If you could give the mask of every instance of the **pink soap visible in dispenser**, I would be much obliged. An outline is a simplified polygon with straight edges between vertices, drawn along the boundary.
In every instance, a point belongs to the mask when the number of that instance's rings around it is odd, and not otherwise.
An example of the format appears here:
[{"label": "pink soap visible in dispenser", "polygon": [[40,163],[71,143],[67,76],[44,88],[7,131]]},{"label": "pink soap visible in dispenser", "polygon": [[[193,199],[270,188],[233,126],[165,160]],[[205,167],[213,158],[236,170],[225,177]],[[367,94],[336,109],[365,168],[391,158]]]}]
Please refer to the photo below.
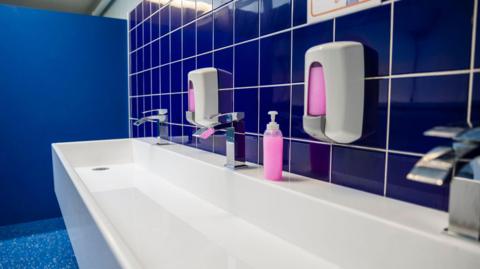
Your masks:
[{"label": "pink soap visible in dispenser", "polygon": [[278,125],[275,121],[275,116],[279,113],[275,111],[270,111],[271,121],[267,126],[263,139],[263,153],[264,175],[266,179],[278,181],[282,179],[283,157],[283,137]]},{"label": "pink soap visible in dispenser", "polygon": [[192,81],[189,81],[188,90],[188,110],[191,112],[195,112],[195,101],[194,90]]},{"label": "pink soap visible in dispenser", "polygon": [[326,102],[325,81],[323,68],[321,64],[317,62],[311,64],[309,71],[308,84],[308,107],[307,111],[309,116],[321,116],[326,114]]}]

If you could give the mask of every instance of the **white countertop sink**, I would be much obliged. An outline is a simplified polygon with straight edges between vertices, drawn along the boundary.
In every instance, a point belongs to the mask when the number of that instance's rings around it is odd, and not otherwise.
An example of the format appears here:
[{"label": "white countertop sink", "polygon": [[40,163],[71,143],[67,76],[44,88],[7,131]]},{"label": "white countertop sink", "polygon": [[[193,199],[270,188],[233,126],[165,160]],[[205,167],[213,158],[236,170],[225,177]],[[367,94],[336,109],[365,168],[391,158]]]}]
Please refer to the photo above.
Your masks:
[{"label": "white countertop sink", "polygon": [[176,144],[161,146],[154,145],[154,139],[125,139],[52,144],[56,192],[80,268],[185,268],[226,269],[257,268],[261,269],[344,268],[456,268],[480,268],[480,244],[441,233],[447,223],[447,213],[287,173],[284,182],[273,182],[262,179],[262,167],[250,164],[248,168],[234,171],[223,168],[226,157]]}]

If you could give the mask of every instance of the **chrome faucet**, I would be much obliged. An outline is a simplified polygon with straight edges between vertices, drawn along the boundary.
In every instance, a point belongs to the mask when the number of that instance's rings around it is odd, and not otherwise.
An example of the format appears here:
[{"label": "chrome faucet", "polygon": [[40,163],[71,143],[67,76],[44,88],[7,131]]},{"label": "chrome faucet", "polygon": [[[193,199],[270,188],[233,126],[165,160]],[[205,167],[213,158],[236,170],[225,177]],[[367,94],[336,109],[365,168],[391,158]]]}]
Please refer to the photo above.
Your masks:
[{"label": "chrome faucet", "polygon": [[447,229],[448,233],[480,240],[480,131],[480,127],[467,129],[455,127],[436,127],[425,132],[424,135],[428,136],[444,138],[449,138],[453,140],[452,147],[440,146],[433,149],[423,156],[415,165],[407,176],[407,179],[424,183],[441,186],[450,181],[449,212],[449,223]]},{"label": "chrome faucet", "polygon": [[[170,144],[170,142],[164,139],[167,139],[169,135],[169,126],[165,123],[167,123],[168,111],[167,109],[153,109],[155,110],[150,110],[142,112],[143,116],[147,114],[152,113],[151,115],[145,116],[138,120],[134,122],[134,126],[139,126],[147,122],[157,122],[158,124],[159,135],[157,138],[157,145],[166,145]],[[155,113],[156,111],[156,114],[152,114]]]},{"label": "chrome faucet", "polygon": [[224,131],[226,136],[226,162],[225,167],[232,169],[235,169],[246,166],[245,161],[245,137],[244,114],[243,112],[237,112],[225,113],[212,116],[210,119],[215,119],[219,122],[209,125],[211,126],[201,126],[193,121],[192,112],[188,112],[187,117],[189,121],[199,127],[201,127],[192,136],[203,139],[207,139],[219,130]]}]

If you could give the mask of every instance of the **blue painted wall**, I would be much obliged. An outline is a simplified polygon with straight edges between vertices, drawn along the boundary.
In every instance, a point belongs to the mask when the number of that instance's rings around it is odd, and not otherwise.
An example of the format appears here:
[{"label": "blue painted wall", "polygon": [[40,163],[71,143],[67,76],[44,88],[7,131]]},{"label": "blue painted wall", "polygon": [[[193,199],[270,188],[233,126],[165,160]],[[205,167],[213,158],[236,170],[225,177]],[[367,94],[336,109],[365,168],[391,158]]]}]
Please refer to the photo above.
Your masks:
[{"label": "blue painted wall", "polygon": [[54,194],[51,163],[51,143],[57,142],[128,137],[127,68],[127,52],[126,21],[28,9],[0,5],[0,190],[0,225],[4,225],[60,216],[60,212]]}]

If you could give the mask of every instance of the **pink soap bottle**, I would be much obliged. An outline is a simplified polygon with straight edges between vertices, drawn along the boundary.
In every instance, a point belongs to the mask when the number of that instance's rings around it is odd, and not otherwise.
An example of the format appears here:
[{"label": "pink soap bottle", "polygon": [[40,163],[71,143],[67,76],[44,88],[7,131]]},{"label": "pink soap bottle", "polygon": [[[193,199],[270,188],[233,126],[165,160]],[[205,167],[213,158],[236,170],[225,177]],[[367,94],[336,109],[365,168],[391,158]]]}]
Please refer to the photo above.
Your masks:
[{"label": "pink soap bottle", "polygon": [[283,136],[279,128],[279,124],[275,123],[275,116],[279,113],[276,111],[269,111],[268,113],[271,117],[271,122],[267,124],[267,128],[264,134],[263,141],[263,153],[264,175],[266,179],[278,181],[282,179],[283,148]]}]

